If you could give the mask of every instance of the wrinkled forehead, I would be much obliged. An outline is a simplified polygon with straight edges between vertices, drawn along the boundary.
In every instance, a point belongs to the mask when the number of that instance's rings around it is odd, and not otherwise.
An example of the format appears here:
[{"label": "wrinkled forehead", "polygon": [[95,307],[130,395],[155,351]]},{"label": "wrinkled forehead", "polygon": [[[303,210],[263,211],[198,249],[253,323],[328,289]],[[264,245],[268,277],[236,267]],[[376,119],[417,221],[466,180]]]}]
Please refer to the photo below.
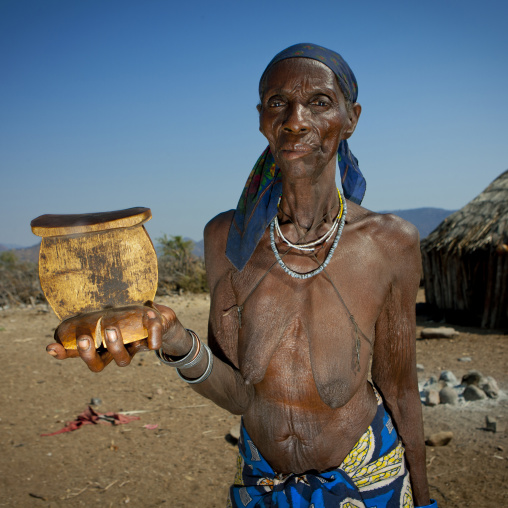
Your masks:
[{"label": "wrinkled forehead", "polygon": [[343,93],[338,80],[330,68],[318,61],[305,58],[292,58],[280,61],[267,68],[263,75],[260,85],[260,98],[263,99],[263,95],[272,88],[281,89],[288,86],[291,88],[330,88]]}]

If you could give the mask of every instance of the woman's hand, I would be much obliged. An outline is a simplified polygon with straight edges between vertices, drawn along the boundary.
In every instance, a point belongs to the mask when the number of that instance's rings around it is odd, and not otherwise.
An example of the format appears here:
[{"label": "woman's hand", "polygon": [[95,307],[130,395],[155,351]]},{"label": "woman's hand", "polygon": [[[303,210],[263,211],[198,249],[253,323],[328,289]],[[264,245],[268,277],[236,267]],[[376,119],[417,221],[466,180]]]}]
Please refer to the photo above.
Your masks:
[{"label": "woman's hand", "polygon": [[[105,347],[96,349],[92,336],[82,332],[76,337],[77,345],[77,350],[65,349],[61,343],[53,343],[47,346],[46,350],[51,356],[61,360],[80,356],[92,372],[100,372],[113,360],[120,367],[129,365],[135,354],[140,351],[156,350],[162,347],[165,353],[172,355],[184,355],[191,349],[192,339],[177,318],[173,310],[168,307],[151,303],[150,306],[143,306],[139,311],[142,322],[148,333],[148,338],[127,344],[123,343],[121,329],[118,325],[114,312],[107,314],[102,321],[105,339]],[[58,340],[58,328],[55,335]]]}]

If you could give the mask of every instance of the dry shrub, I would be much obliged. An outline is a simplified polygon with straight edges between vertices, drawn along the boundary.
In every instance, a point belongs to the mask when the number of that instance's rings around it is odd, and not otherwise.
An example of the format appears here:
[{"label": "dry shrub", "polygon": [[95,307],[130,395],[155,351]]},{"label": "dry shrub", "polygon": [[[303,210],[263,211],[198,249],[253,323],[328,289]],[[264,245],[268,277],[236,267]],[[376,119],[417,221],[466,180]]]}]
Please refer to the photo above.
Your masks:
[{"label": "dry shrub", "polygon": [[0,306],[26,304],[45,301],[40,285],[39,281],[37,264],[29,262],[20,262],[14,252],[10,251],[4,251],[0,253]]},{"label": "dry shrub", "polygon": [[169,236],[165,235],[157,240],[160,246],[158,262],[159,268],[158,295],[165,295],[175,291],[182,292],[191,292],[196,293],[208,291],[204,261],[202,258],[196,256],[192,253],[195,243],[191,240],[185,240],[180,236]]}]

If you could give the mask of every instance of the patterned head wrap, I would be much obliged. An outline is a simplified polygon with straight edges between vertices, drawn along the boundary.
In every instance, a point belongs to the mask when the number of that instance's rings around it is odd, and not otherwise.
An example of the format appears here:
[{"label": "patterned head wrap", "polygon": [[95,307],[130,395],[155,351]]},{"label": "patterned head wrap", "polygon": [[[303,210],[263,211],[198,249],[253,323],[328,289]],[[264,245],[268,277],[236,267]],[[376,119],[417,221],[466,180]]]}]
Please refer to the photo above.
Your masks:
[{"label": "patterned head wrap", "polygon": [[[282,180],[269,147],[267,147],[257,161],[248,178],[237,206],[229,233],[226,250],[226,255],[236,268],[241,271],[247,263],[264,233],[265,229],[277,213],[278,200],[282,191]],[[281,61],[290,58],[309,58],[319,61],[331,69],[336,76],[346,100],[356,103],[358,92],[356,78],[348,65],[339,54],[317,45],[302,43],[290,47],[277,54],[268,65],[260,79],[260,96],[262,92],[263,78],[272,66]],[[358,161],[350,151],[346,140],[342,140],[339,145],[337,158],[345,197],[360,205],[365,193],[366,182],[358,166]]]}]

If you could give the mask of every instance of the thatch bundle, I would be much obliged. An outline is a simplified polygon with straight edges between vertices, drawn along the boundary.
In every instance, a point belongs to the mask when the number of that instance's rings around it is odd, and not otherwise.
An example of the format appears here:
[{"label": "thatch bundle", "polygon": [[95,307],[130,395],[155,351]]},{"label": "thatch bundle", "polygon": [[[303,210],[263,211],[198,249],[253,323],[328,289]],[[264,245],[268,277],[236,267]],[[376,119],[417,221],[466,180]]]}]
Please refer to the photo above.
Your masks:
[{"label": "thatch bundle", "polygon": [[452,316],[456,319],[466,317],[468,322],[477,324],[487,328],[499,328],[508,325],[508,169],[498,177],[480,194],[465,206],[445,219],[421,244],[423,264],[426,302],[444,311],[446,316]]}]

